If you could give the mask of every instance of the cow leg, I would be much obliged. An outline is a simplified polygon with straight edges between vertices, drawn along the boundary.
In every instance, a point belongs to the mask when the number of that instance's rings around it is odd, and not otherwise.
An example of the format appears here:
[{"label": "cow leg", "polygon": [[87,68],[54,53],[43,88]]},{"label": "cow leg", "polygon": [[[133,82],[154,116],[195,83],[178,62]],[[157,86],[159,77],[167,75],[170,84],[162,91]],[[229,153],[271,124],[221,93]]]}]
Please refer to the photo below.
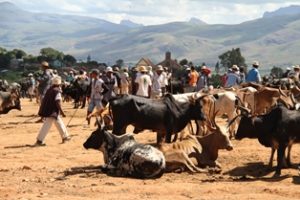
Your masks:
[{"label": "cow leg", "polygon": [[291,167],[292,165],[290,155],[292,147],[292,145],[289,145],[288,147],[288,151],[286,161],[287,167]]},{"label": "cow leg", "polygon": [[273,167],[273,164],[274,154],[276,150],[276,149],[272,147],[271,151],[271,155],[269,160],[268,167],[271,168]]},{"label": "cow leg", "polygon": [[159,132],[157,132],[156,141],[157,139],[157,144],[161,144],[163,140],[163,135],[162,137],[163,134]]},{"label": "cow leg", "polygon": [[167,132],[166,135],[165,139],[166,143],[171,143],[171,139],[172,133],[171,132]]},{"label": "cow leg", "polygon": [[283,164],[285,157],[285,152],[286,146],[284,144],[280,144],[278,149],[277,152],[277,166],[276,171],[274,175],[276,177],[281,175],[281,170],[283,166]]},{"label": "cow leg", "polygon": [[176,142],[178,138],[178,133],[175,133],[175,135],[172,141],[172,142]]}]

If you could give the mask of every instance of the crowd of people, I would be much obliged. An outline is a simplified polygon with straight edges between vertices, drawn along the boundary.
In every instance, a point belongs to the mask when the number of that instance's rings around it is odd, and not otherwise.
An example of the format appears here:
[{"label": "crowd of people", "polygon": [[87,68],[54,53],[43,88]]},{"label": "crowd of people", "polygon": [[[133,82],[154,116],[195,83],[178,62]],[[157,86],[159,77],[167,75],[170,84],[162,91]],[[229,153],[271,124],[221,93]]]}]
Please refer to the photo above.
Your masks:
[{"label": "crowd of people", "polygon": [[[156,66],[153,70],[151,66],[141,66],[133,68],[130,75],[127,67],[120,68],[116,67],[107,67],[103,72],[96,69],[91,70],[89,74],[83,70],[76,72],[72,70],[65,76],[65,80],[62,80],[57,71],[50,69],[48,62],[42,62],[41,66],[43,74],[35,79],[32,73],[28,74],[28,79],[30,83],[28,90],[29,99],[32,99],[36,92],[39,94],[39,101],[40,105],[39,114],[42,118],[38,121],[44,123],[37,137],[36,145],[44,145],[44,140],[53,122],[57,128],[62,138],[62,143],[71,139],[64,124],[60,117],[65,115],[61,107],[62,96],[61,83],[68,83],[80,88],[82,96],[82,108],[84,108],[87,100],[88,106],[86,118],[88,126],[90,123],[90,119],[94,110],[99,114],[103,111],[109,100],[120,94],[130,94],[148,98],[156,99],[162,97],[167,91],[167,87],[170,83],[172,75],[167,68],[160,65]],[[260,83],[262,80],[259,70],[259,61],[254,61],[251,68],[246,75],[243,66],[233,65],[221,78],[221,86],[225,87],[232,87],[240,84],[244,82],[253,82]],[[194,66],[186,67],[186,78],[187,86],[184,91],[187,92],[196,92],[204,89],[210,89],[211,70],[207,66],[202,66],[198,72]],[[294,66],[292,71],[289,67],[282,77],[293,78],[299,80],[300,66]],[[79,97],[75,98],[75,105],[79,101]]]}]

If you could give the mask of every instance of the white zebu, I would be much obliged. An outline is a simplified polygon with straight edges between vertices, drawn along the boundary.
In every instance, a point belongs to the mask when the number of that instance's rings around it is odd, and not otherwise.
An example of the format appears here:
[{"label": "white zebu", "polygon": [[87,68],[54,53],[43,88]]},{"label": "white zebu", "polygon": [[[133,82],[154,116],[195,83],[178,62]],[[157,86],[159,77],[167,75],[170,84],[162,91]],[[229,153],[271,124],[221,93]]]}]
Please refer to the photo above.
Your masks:
[{"label": "white zebu", "polygon": [[[213,120],[213,112],[214,114],[217,110],[218,111],[217,116],[222,116],[226,114],[228,118],[228,122],[229,122],[234,118],[237,116],[237,105],[242,104],[237,96],[234,92],[228,91],[223,91],[225,92],[221,92],[214,94],[209,94],[198,92],[173,95],[176,101],[181,102],[183,102],[188,101],[189,97],[194,96],[197,98],[203,95],[207,95],[207,98],[202,99],[203,113],[206,118],[205,122],[197,121],[198,126],[202,126],[201,130],[197,130],[197,135],[200,135],[200,133],[205,134],[207,133],[207,130],[203,127],[207,127],[208,123],[211,123]],[[236,123],[238,122],[234,122],[229,128],[230,138],[234,135],[236,128]]]}]

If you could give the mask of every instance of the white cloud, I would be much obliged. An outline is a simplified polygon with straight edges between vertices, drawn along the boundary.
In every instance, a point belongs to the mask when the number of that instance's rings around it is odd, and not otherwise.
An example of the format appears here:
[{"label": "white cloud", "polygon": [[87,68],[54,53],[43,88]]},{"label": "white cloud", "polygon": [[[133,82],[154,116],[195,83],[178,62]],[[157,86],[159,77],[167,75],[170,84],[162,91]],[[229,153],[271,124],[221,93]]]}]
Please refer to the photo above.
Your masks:
[{"label": "white cloud", "polygon": [[265,11],[273,11],[281,7],[292,5],[300,5],[299,0],[290,0],[286,1],[282,0],[162,0],[82,0],[7,0],[26,10],[64,14],[74,14],[97,17],[117,23],[123,19],[129,19],[138,23],[149,24],[158,24],[176,21],[185,21],[193,17],[199,18],[209,23],[214,24],[218,23],[233,24],[240,23],[247,20],[250,20],[261,17]]}]

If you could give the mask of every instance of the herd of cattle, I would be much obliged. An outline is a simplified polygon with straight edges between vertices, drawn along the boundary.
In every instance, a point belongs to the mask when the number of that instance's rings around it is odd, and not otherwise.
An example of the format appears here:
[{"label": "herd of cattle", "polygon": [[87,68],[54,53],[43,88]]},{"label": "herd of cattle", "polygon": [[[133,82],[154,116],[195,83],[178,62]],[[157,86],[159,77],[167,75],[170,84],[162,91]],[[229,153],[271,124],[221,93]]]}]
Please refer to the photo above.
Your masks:
[{"label": "herd of cattle", "polygon": [[[277,164],[275,175],[280,176],[282,167],[291,167],[290,157],[292,145],[300,141],[300,111],[298,111],[300,99],[300,89],[296,86],[289,89],[274,88],[252,83],[245,83],[236,88],[216,89],[204,92],[177,94],[167,94],[160,99],[150,99],[129,95],[118,96],[110,101],[107,114],[97,120],[99,128],[91,134],[84,144],[85,149],[92,148],[103,152],[105,165],[102,167],[102,171],[115,176],[131,176],[141,178],[148,178],[159,177],[165,172],[183,171],[198,172],[205,172],[209,170],[221,170],[221,166],[217,161],[219,149],[233,150],[230,139],[255,138],[263,145],[272,149],[269,165],[272,166],[274,154],[277,150]],[[20,101],[21,91],[17,85],[11,85],[4,91],[0,91],[0,114],[6,114],[12,109],[21,109]],[[125,132],[128,125],[134,126],[134,135],[148,129],[157,133],[157,146],[153,146],[137,143],[132,135]],[[227,117],[227,127],[219,126],[216,122],[216,117]],[[284,153],[288,148],[287,155]]]}]

